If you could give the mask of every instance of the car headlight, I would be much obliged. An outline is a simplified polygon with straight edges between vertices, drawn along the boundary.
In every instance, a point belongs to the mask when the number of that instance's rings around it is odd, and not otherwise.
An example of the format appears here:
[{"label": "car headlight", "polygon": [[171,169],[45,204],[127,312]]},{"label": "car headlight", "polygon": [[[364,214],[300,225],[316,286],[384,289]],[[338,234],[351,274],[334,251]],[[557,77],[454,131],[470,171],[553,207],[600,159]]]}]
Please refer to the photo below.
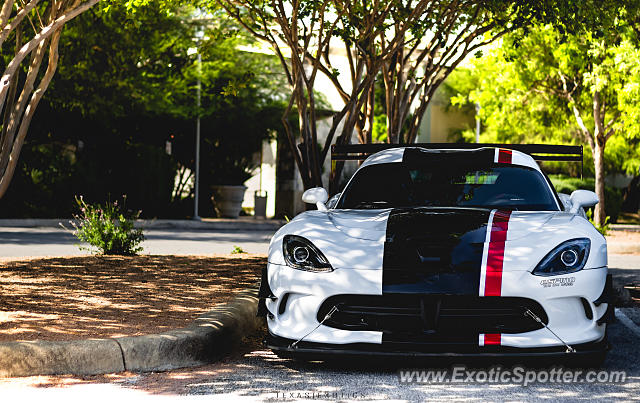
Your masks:
[{"label": "car headlight", "polygon": [[334,270],[322,252],[308,240],[306,238],[294,235],[286,235],[283,240],[283,252],[287,265],[296,269],[314,272],[330,272]]},{"label": "car headlight", "polygon": [[564,242],[558,246],[545,256],[532,272],[535,275],[547,276],[565,274],[575,272],[581,270],[585,265],[589,255],[590,247],[590,240],[587,238],[579,238]]}]

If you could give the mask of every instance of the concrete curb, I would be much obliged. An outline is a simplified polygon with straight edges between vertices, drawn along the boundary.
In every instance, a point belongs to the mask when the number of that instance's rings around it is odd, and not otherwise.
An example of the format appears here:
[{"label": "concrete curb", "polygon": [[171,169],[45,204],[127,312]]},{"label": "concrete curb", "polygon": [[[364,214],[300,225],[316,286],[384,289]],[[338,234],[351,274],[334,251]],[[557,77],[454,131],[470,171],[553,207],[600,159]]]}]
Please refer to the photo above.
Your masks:
[{"label": "concrete curb", "polygon": [[[250,231],[275,231],[285,224],[285,220],[267,219],[257,219],[253,217],[241,217],[237,219],[214,219],[192,220],[170,220],[166,219],[146,220],[137,220],[135,224],[135,228],[154,229],[178,229],[201,230],[227,230]],[[70,229],[70,219],[0,219],[0,228],[4,227],[25,228],[60,228],[61,224]]]},{"label": "concrete curb", "polygon": [[256,317],[257,301],[257,290],[245,290],[238,293],[232,301],[217,306],[212,310],[201,316],[187,327],[158,334],[130,337],[66,341],[0,342],[0,377],[67,374],[84,375],[91,375],[126,371],[155,371],[202,365],[213,362],[225,354],[232,345],[243,337],[257,330],[262,324],[261,318]]}]

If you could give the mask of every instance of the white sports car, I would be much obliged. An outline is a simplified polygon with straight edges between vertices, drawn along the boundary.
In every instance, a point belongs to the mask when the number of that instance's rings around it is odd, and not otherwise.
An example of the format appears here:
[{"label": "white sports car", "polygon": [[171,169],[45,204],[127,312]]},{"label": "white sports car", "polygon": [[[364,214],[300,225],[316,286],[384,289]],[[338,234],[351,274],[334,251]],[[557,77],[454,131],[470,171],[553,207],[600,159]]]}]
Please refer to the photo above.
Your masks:
[{"label": "white sports car", "polygon": [[609,300],[610,278],[607,274],[607,248],[605,239],[585,217],[583,208],[599,202],[593,191],[577,190],[571,196],[558,194],[530,154],[504,148],[450,149],[428,149],[417,147],[394,147],[367,157],[341,193],[330,199],[322,187],[305,191],[303,201],[316,204],[318,210],[306,211],[281,228],[272,238],[260,291],[259,314],[267,316],[268,332],[267,345],[281,356],[371,355],[416,356],[447,355],[504,356],[541,356],[574,353],[578,356],[603,357],[607,348],[606,323],[613,317]]}]

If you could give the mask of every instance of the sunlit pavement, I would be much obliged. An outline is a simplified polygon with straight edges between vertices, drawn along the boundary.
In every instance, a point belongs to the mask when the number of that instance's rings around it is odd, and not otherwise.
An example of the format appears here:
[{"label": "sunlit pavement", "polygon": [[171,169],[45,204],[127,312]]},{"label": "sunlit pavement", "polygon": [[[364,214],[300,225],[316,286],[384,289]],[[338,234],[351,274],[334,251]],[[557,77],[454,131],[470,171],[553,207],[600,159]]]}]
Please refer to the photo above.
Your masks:
[{"label": "sunlit pavement", "polygon": [[640,270],[640,256],[636,255],[626,254],[608,254],[608,263],[610,268],[629,269],[635,269]]},{"label": "sunlit pavement", "polygon": [[[624,325],[618,322],[610,327],[610,340],[613,346],[605,363],[603,370],[623,370],[627,373],[626,382],[597,384],[583,383],[535,383],[527,386],[511,383],[439,383],[413,384],[399,383],[397,369],[378,369],[351,362],[347,367],[343,364],[305,363],[280,359],[267,350],[257,349],[220,363],[193,369],[172,371],[158,374],[133,374],[110,383],[78,384],[49,388],[26,386],[18,380],[0,385],[0,392],[5,400],[11,397],[19,397],[21,401],[88,401],[94,402],[109,401],[303,401],[367,400],[402,401],[465,400],[478,399],[492,401],[619,400],[628,401],[640,399],[640,352],[637,348],[640,338]],[[424,368],[439,365],[434,361],[425,363]]]},{"label": "sunlit pavement", "polygon": [[[266,254],[273,231],[222,231],[171,229],[161,230],[145,230],[146,241],[142,245],[144,249],[143,253],[148,254],[202,255],[207,254],[228,254],[237,246],[249,253]],[[89,254],[88,251],[79,249],[80,242],[70,232],[60,228],[16,228],[2,227],[0,231],[0,257],[22,257],[63,256]]]},{"label": "sunlit pavement", "polygon": [[354,396],[361,400],[386,400],[417,401],[451,399],[458,400],[477,399],[497,401],[576,399],[618,399],[627,400],[640,398],[640,353],[637,346],[640,339],[629,328],[617,323],[612,325],[610,339],[614,347],[607,359],[604,369],[627,370],[627,382],[622,384],[542,384],[523,386],[512,384],[405,384],[399,382],[397,370],[393,369],[378,371],[369,367],[358,367],[340,368],[340,366],[327,368],[324,363],[301,363],[279,359],[268,351],[255,351],[228,365],[231,371],[207,380],[201,380],[187,386],[188,394],[219,394],[236,397],[251,396],[261,400],[282,400],[283,395],[289,398],[305,400],[305,393],[322,397],[325,392],[338,396],[338,400],[348,400]]}]

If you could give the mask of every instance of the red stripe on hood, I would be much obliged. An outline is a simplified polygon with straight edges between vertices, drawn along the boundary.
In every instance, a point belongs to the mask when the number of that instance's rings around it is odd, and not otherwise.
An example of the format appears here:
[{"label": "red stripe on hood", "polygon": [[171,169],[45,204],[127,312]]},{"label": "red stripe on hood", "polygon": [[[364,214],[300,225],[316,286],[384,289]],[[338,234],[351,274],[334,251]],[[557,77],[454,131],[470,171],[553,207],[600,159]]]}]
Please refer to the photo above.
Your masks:
[{"label": "red stripe on hood", "polygon": [[507,211],[497,211],[494,215],[491,229],[487,260],[484,296],[501,296],[501,291],[503,264],[505,244],[507,235],[509,220],[511,212]]}]

